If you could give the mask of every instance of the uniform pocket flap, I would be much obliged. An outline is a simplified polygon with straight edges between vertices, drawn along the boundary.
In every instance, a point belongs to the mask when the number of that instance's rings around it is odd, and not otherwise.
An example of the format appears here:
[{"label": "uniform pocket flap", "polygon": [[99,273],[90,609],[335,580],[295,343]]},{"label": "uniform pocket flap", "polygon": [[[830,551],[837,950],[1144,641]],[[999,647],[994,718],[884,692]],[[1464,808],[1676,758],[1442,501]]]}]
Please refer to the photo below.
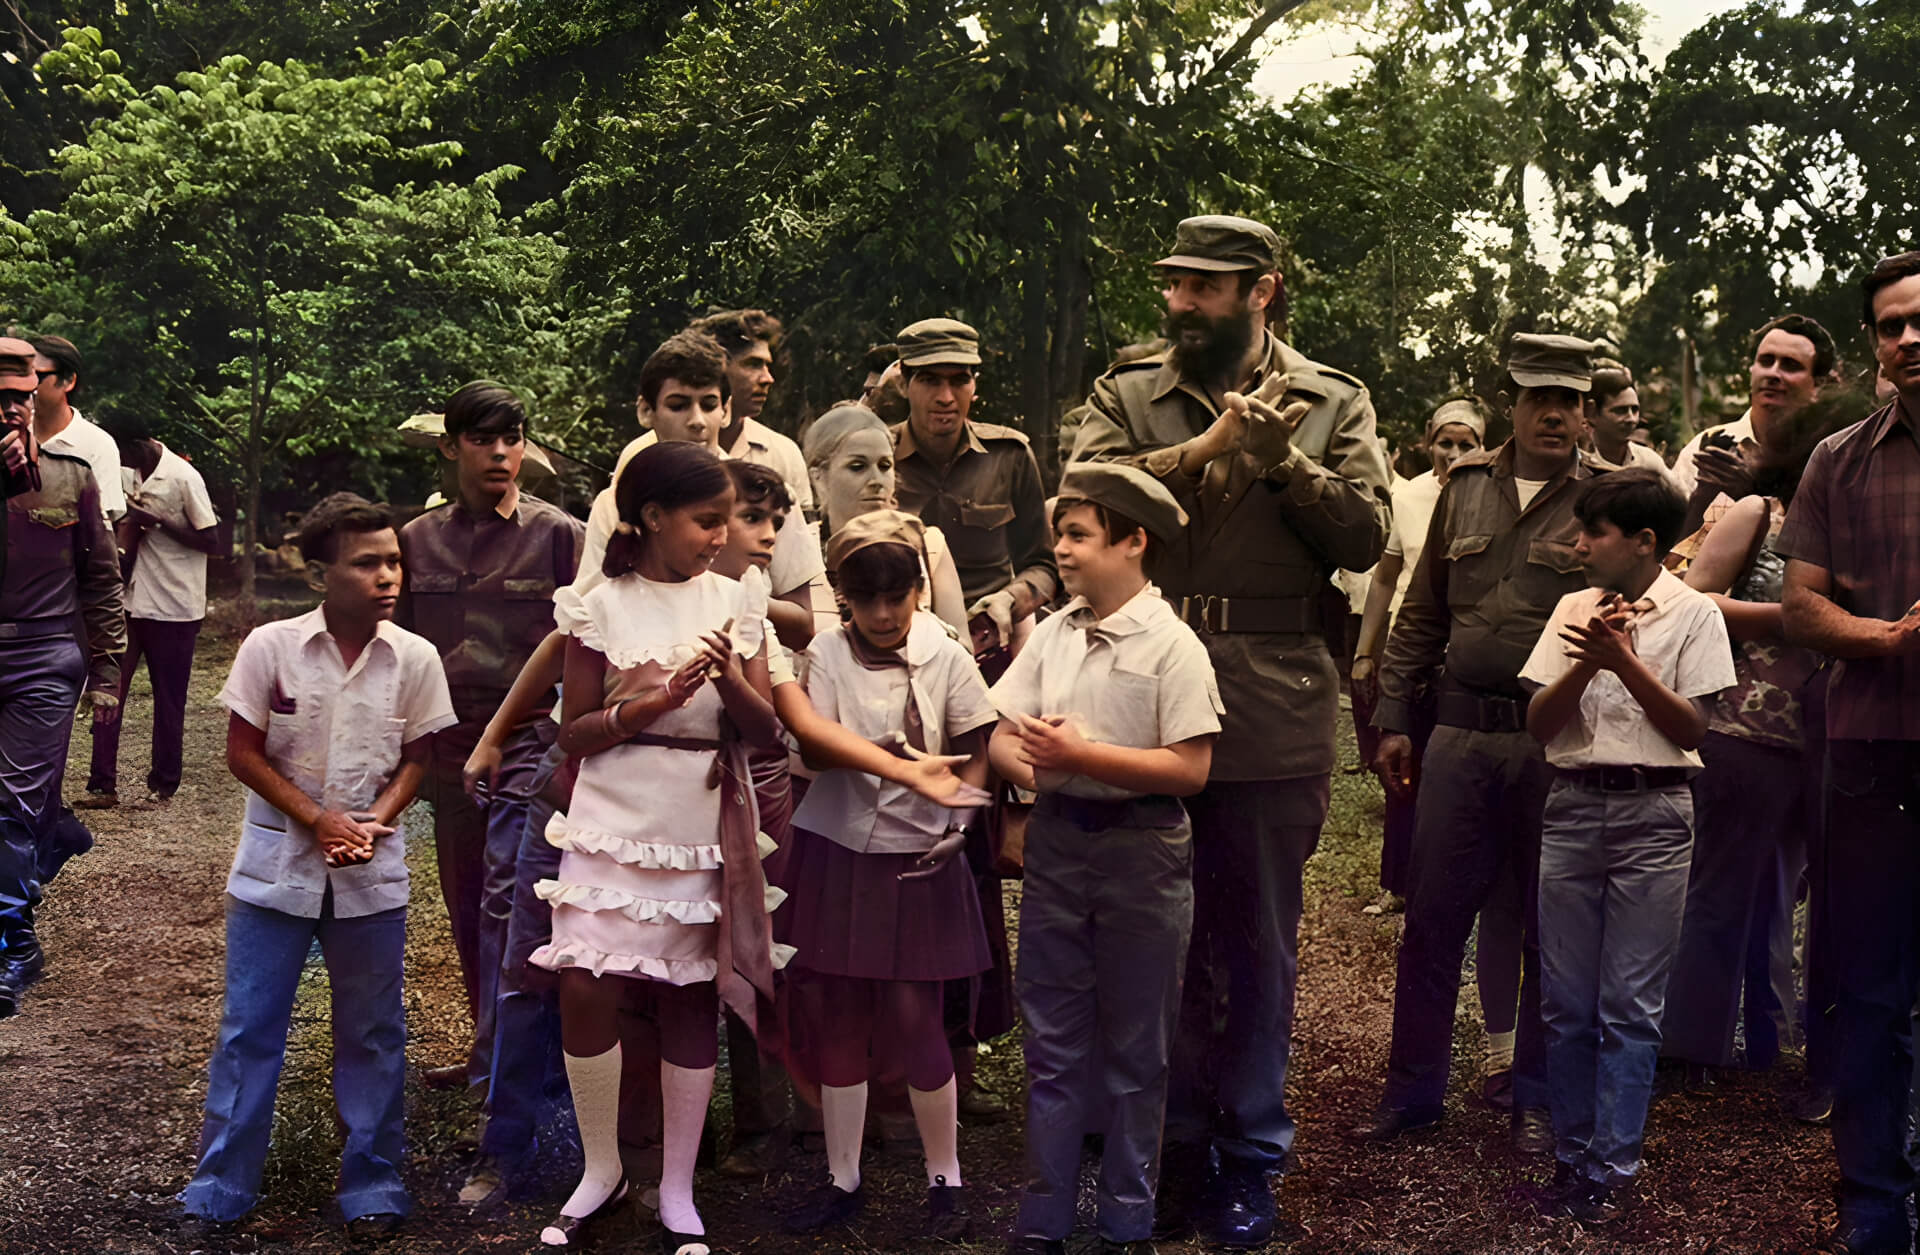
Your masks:
[{"label": "uniform pocket flap", "polygon": [[410,591],[417,594],[450,594],[458,591],[460,578],[457,574],[445,573],[410,573],[408,579]]},{"label": "uniform pocket flap", "polygon": [[1014,520],[1016,512],[1013,506],[1007,503],[987,504],[965,503],[959,507],[960,520],[966,526],[987,529],[995,529],[1006,526]]},{"label": "uniform pocket flap", "polygon": [[1563,574],[1582,571],[1582,563],[1576,552],[1573,544],[1552,539],[1540,538],[1529,542],[1528,560]]},{"label": "uniform pocket flap", "polygon": [[551,579],[537,578],[508,578],[503,581],[504,596],[511,599],[531,599],[550,600],[555,592],[555,584]]},{"label": "uniform pocket flap", "polygon": [[1492,534],[1458,536],[1449,541],[1447,555],[1449,560],[1484,552],[1494,539]]}]

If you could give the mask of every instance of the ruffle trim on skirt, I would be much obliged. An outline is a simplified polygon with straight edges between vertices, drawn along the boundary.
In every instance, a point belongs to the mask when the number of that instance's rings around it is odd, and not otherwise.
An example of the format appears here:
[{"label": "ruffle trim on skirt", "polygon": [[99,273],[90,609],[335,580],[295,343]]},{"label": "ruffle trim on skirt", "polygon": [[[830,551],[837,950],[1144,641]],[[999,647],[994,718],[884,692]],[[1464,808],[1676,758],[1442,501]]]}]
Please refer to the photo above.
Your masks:
[{"label": "ruffle trim on skirt", "polygon": [[715,979],[718,968],[717,959],[664,959],[653,956],[601,951],[577,942],[552,942],[534,951],[528,962],[553,971],[571,968],[586,969],[596,976],[612,974],[646,977],[675,985],[689,985]]},{"label": "ruffle trim on skirt", "polygon": [[[693,925],[715,923],[722,915],[721,903],[711,900],[654,899],[615,888],[574,884],[545,878],[534,885],[537,896],[550,904],[571,906],[589,912],[613,911],[639,923],[670,922]],[[788,892],[778,885],[764,885],[763,909],[770,914],[787,900]]]},{"label": "ruffle trim on skirt", "polygon": [[637,923],[671,922],[690,925],[701,925],[715,923],[721,915],[720,903],[709,900],[681,900],[648,898],[619,889],[575,884],[549,879],[536,882],[535,891],[539,898],[551,904],[571,906],[588,912],[616,912]]},{"label": "ruffle trim on skirt", "polygon": [[654,870],[683,871],[710,871],[722,866],[721,848],[718,843],[692,845],[639,841],[613,834],[572,825],[562,814],[555,814],[546,831],[547,843],[564,851],[605,855],[620,864]]}]

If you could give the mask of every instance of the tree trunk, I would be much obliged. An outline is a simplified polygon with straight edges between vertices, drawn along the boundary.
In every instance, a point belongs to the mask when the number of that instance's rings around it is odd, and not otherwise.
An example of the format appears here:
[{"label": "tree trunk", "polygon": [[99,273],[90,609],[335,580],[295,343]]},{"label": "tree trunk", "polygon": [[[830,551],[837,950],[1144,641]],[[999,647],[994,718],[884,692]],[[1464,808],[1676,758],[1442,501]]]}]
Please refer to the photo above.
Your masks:
[{"label": "tree trunk", "polygon": [[250,628],[258,619],[256,554],[260,535],[259,520],[262,494],[264,430],[268,395],[265,381],[266,329],[267,312],[264,291],[263,265],[255,264],[256,319],[252,332],[250,360],[250,400],[242,461],[242,496],[244,511],[239,567],[241,619]]},{"label": "tree trunk", "polygon": [[1082,219],[1068,219],[1071,223],[1057,247],[1051,335],[1050,370],[1052,392],[1044,419],[1045,440],[1053,461],[1041,464],[1048,475],[1053,477],[1072,451],[1058,447],[1059,420],[1066,410],[1086,400],[1087,321],[1092,279],[1085,255],[1085,228]]},{"label": "tree trunk", "polygon": [[1020,290],[1020,344],[1018,353],[1020,426],[1029,437],[1044,473],[1051,450],[1053,430],[1047,419],[1053,389],[1049,373],[1050,355],[1048,342],[1051,268],[1046,250],[1037,248],[1028,253]]}]

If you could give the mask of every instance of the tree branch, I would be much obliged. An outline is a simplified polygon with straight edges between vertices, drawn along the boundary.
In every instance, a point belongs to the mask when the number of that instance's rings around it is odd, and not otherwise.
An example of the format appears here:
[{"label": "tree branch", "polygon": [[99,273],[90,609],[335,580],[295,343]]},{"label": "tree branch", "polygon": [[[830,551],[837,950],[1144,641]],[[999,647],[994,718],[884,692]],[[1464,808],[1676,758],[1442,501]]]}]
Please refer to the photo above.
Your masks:
[{"label": "tree branch", "polygon": [[1307,0],[1270,0],[1265,8],[1253,18],[1245,30],[1213,63],[1189,90],[1202,90],[1230,70],[1250,53],[1255,45],[1280,18],[1305,4]]}]

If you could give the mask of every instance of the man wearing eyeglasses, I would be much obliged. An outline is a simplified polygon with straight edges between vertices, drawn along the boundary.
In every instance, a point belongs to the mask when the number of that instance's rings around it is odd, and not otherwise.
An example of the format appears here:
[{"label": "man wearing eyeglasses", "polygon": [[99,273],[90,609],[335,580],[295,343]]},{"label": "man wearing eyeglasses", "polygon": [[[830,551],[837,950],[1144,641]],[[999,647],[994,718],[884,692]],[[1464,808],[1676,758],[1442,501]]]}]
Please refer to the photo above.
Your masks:
[{"label": "man wearing eyeglasses", "polygon": [[[25,988],[39,978],[44,963],[33,927],[41,848],[59,811],[59,792],[74,711],[84,685],[98,723],[117,718],[118,659],[126,645],[120,568],[92,474],[85,460],[36,447],[30,424],[34,401],[33,347],[20,339],[0,338],[0,463],[4,463],[4,569],[0,571],[0,1019],[14,1013]],[[75,631],[76,616],[85,624],[84,641]]]},{"label": "man wearing eyeglasses", "polygon": [[120,520],[127,510],[117,445],[112,437],[73,408],[70,399],[79,386],[80,354],[74,343],[57,335],[32,336],[36,384],[33,400],[35,437],[44,451],[78,457],[89,464],[99,489],[101,504],[110,522]]}]

